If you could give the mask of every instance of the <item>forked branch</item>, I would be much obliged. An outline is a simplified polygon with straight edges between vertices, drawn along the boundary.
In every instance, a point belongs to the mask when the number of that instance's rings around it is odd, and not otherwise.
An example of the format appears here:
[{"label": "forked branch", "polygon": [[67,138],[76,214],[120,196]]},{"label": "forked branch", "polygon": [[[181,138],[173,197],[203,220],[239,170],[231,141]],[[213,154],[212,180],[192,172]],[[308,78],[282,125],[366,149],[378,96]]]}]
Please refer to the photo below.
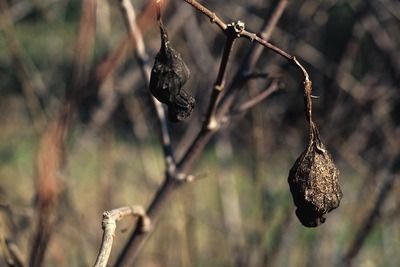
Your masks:
[{"label": "forked branch", "polygon": [[[296,57],[267,41],[262,38],[255,33],[248,31],[244,29],[244,23],[243,25],[243,29],[238,33],[239,37],[245,37],[251,40],[251,41],[255,41],[279,55],[283,57],[293,64],[300,68],[303,73],[305,80],[309,80],[309,75],[305,69],[296,58]],[[210,18],[212,22],[214,22],[221,28],[224,32],[228,26],[228,25],[219,18],[216,14],[205,7],[195,0],[183,0],[195,8],[202,13]]]},{"label": "forked branch", "polygon": [[[213,89],[210,99],[205,119],[196,137],[191,141],[189,146],[183,154],[182,158],[176,162],[176,171],[171,174],[176,176],[190,172],[192,164],[199,155],[214,133],[221,128],[219,126],[219,121],[224,118],[224,111],[229,110],[233,102],[220,99],[224,86],[225,76],[230,54],[235,40],[241,37],[245,37],[250,39],[273,51],[286,59],[301,70],[304,76],[304,81],[309,81],[309,76],[305,69],[294,56],[268,42],[261,37],[255,34],[245,30],[245,26],[243,22],[234,22],[230,24],[226,23],[212,11],[205,7],[195,0],[183,0],[202,13],[218,26],[227,38],[217,77]],[[154,224],[156,222],[164,205],[169,199],[173,192],[185,183],[177,181],[181,179],[169,179],[171,172],[167,171],[163,183],[156,193],[150,205],[147,210],[148,215]],[[139,224],[132,233],[117,259],[115,266],[126,266],[132,262],[145,241],[148,235],[143,234]],[[245,111],[267,97],[270,93],[276,89],[275,84],[250,102],[247,103],[242,107]],[[284,0],[276,11],[277,15],[273,15],[272,18],[275,22],[286,5]],[[271,24],[276,26],[276,22]],[[156,2],[160,4],[161,0]],[[186,179],[181,180],[186,182]]]},{"label": "forked branch", "polygon": [[107,266],[108,261],[111,251],[116,228],[116,223],[126,217],[131,216],[139,217],[139,223],[141,227],[142,232],[145,232],[149,230],[151,226],[150,220],[147,216],[144,209],[140,206],[133,206],[131,207],[123,207],[109,211],[103,212],[103,218],[102,222],[103,234],[101,246],[95,263],[93,267],[103,267]]}]

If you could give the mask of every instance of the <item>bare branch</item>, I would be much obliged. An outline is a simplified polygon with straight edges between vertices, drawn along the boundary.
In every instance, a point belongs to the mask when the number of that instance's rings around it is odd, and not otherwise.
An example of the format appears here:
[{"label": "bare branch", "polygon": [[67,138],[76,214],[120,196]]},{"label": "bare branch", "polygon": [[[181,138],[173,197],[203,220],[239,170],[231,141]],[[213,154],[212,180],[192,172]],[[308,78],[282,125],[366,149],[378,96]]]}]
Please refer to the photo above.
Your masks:
[{"label": "bare branch", "polygon": [[232,111],[232,115],[236,115],[241,114],[247,111],[255,106],[273,93],[277,91],[279,88],[278,82],[277,81],[273,81],[267,88],[257,95],[248,100],[240,105],[237,109],[237,110]]},{"label": "bare branch", "polygon": [[[271,38],[272,34],[275,29],[277,24],[285,9],[289,1],[285,0],[279,0],[279,1],[271,16],[262,29],[259,33],[259,34],[263,39],[267,41]],[[250,51],[249,55],[246,59],[246,62],[241,69],[242,72],[245,73],[249,72],[255,65],[263,50],[263,46],[254,46]]]},{"label": "bare branch", "polygon": [[107,266],[107,265],[112,248],[113,241],[115,234],[116,227],[116,223],[128,216],[132,216],[139,217],[141,227],[143,232],[149,231],[151,224],[150,220],[145,213],[145,210],[140,206],[133,206],[131,207],[123,207],[109,211],[103,212],[103,218],[102,223],[103,233],[102,242],[100,248],[94,267],[103,267]]},{"label": "bare branch", "polygon": [[[294,56],[290,54],[278,47],[265,40],[262,36],[258,36],[257,34],[250,32],[244,29],[243,29],[238,33],[239,37],[244,37],[248,38],[252,41],[255,40],[255,41],[283,57],[293,64],[295,64],[301,68],[304,74],[304,67],[296,60]],[[216,23],[220,28],[221,30],[225,32],[229,25],[225,23],[213,12],[212,12],[204,6],[199,3],[195,0],[183,0],[198,10],[208,17],[209,17],[211,21]],[[266,33],[266,37],[270,37],[273,28],[276,26],[277,20],[281,15],[287,4],[286,1],[281,1],[276,10],[270,24],[268,26]],[[305,79],[308,80],[308,74]]]},{"label": "bare branch", "polygon": [[220,29],[224,31],[227,27],[226,23],[225,23],[213,12],[208,9],[207,8],[196,1],[194,0],[183,0],[186,2],[208,17],[212,21],[210,22],[216,23],[219,27]]},{"label": "bare branch", "polygon": [[215,117],[215,111],[217,106],[217,102],[220,94],[223,90],[225,85],[225,78],[226,70],[230,54],[235,41],[238,35],[240,29],[237,30],[237,24],[233,23],[229,24],[225,31],[227,36],[227,40],[226,41],[224,50],[220,65],[220,67],[213,89],[211,96],[204,126],[205,126],[210,130],[216,130],[218,127],[218,123]]},{"label": "bare branch", "polygon": [[[244,58],[227,89],[225,94],[221,102],[223,102],[223,106],[221,103],[220,111],[221,117],[225,117],[226,114],[233,103],[234,103],[239,91],[248,80],[247,76],[254,68],[257,62],[260,57],[264,47],[259,45],[255,42],[253,42],[247,54]],[[277,21],[279,20],[283,13],[287,5],[287,0],[278,0],[276,7],[267,21],[266,19],[264,24],[261,28],[258,34],[260,36],[266,41],[269,41],[273,31],[276,30]]]}]

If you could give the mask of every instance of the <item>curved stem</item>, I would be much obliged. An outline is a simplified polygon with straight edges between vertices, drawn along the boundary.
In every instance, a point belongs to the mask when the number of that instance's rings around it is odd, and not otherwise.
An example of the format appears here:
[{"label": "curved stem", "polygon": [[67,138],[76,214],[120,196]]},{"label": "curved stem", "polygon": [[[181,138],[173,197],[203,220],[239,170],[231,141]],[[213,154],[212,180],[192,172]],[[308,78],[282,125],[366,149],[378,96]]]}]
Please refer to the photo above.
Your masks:
[{"label": "curved stem", "polygon": [[198,2],[194,0],[183,0],[205,15],[212,21],[210,22],[216,23],[223,32],[227,27],[227,24],[222,21],[216,14],[205,7]]},{"label": "curved stem", "polygon": [[146,214],[144,209],[140,206],[133,206],[131,207],[123,207],[109,211],[103,212],[103,218],[102,222],[103,234],[102,240],[99,252],[95,262],[94,267],[103,267],[107,266],[108,261],[111,251],[115,234],[116,227],[116,223],[121,220],[125,217],[130,216],[137,216],[141,221],[140,227],[142,232],[150,230],[150,221]]}]

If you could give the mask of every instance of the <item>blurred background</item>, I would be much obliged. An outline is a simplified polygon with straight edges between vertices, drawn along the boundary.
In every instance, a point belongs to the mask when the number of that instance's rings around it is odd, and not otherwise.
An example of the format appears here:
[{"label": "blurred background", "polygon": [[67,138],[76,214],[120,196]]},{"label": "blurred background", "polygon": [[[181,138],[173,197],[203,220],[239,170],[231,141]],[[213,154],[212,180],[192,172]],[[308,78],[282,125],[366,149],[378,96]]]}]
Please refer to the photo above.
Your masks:
[{"label": "blurred background", "polygon": [[[304,115],[302,77],[297,68],[265,49],[252,72],[258,79],[251,79],[241,87],[238,104],[266,89],[272,78],[279,79],[279,89],[243,116],[234,117],[209,143],[195,164],[192,173],[202,178],[176,192],[167,205],[156,229],[141,251],[135,266],[400,266],[400,93],[400,2],[395,0],[309,1],[290,1],[232,0],[228,1],[200,1],[227,22],[242,20],[249,31],[259,32],[278,7],[286,7],[271,36],[271,42],[299,58],[309,71],[314,87],[314,115],[323,140],[341,171],[340,180],[344,196],[339,208],[328,214],[326,223],[315,229],[304,228],[296,218],[287,180],[289,169],[307,145],[308,128]],[[93,264],[98,251],[102,233],[101,220],[103,211],[127,205],[148,205],[164,177],[164,164],[156,117],[136,53],[130,47],[118,1],[98,0],[96,7],[93,0],[0,0],[0,218],[1,266],[5,265],[16,244],[25,261],[43,254],[43,266],[87,266]],[[172,44],[181,54],[191,71],[191,78],[185,87],[196,96],[197,106],[191,119],[185,123],[169,125],[178,158],[182,153],[181,140],[189,140],[199,129],[216,76],[225,40],[218,27],[181,0],[164,1],[163,16]],[[138,25],[143,35],[151,66],[160,44],[153,2],[133,0]],[[228,84],[239,68],[251,45],[248,40],[239,39],[228,68]],[[118,226],[110,264],[114,261],[134,225],[132,219],[125,219]]]}]

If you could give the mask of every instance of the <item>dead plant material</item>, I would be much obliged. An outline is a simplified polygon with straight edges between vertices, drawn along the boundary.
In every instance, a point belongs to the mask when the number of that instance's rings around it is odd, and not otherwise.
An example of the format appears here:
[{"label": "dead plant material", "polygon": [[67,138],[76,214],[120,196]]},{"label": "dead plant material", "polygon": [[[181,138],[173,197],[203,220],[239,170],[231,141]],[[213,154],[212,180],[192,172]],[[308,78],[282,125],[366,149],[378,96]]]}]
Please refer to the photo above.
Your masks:
[{"label": "dead plant material", "polygon": [[182,88],[189,78],[190,76],[190,71],[179,53],[171,47],[166,30],[160,18],[159,20],[161,36],[161,48],[156,56],[154,65],[151,74],[150,83],[149,87],[152,94],[156,99],[168,106],[168,117],[171,122],[178,122],[187,119],[191,115],[195,105],[195,99]]},{"label": "dead plant material", "polygon": [[307,147],[297,160],[291,169],[289,174],[288,181],[296,208],[296,214],[301,223],[307,227],[315,227],[325,222],[325,215],[339,206],[341,199],[343,195],[338,182],[339,171],[335,165],[330,154],[322,142],[316,124],[312,121],[311,100],[311,82],[306,79],[305,86],[305,92],[306,114],[310,124],[309,142]]}]

